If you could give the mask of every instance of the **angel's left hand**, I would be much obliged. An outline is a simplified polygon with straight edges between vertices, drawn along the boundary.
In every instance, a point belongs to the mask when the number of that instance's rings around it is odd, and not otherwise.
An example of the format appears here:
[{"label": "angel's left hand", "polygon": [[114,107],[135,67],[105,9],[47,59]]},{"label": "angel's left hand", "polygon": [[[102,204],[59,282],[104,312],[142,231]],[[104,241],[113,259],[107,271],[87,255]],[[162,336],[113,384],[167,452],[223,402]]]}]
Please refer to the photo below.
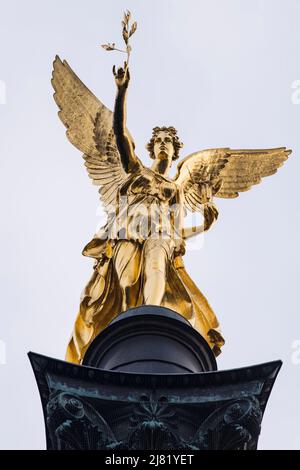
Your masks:
[{"label": "angel's left hand", "polygon": [[204,230],[207,231],[211,226],[216,219],[217,221],[218,215],[218,211],[216,205],[211,202],[207,202],[209,203],[204,204]]}]

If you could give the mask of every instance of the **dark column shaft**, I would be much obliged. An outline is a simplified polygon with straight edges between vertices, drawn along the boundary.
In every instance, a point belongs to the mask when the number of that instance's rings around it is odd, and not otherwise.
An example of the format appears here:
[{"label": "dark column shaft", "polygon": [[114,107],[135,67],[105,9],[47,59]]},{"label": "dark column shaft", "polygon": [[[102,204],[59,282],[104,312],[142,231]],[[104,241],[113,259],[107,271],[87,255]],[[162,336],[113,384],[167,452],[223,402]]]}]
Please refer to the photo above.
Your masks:
[{"label": "dark column shaft", "polygon": [[206,341],[182,316],[171,310],[160,306],[143,306],[131,309],[121,314],[99,335],[95,339],[89,348],[84,358],[83,365],[117,371],[144,373],[193,373],[216,370],[217,366],[214,355]]}]

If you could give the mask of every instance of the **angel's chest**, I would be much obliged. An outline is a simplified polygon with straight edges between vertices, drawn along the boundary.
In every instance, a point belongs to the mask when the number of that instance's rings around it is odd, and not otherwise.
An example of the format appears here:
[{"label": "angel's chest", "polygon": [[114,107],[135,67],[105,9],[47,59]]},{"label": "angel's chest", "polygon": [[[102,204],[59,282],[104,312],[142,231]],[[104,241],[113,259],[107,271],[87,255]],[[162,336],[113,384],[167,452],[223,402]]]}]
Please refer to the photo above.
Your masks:
[{"label": "angel's chest", "polygon": [[129,189],[130,193],[134,195],[138,194],[147,195],[151,196],[163,201],[168,201],[173,200],[176,196],[177,189],[176,184],[172,181],[161,177],[152,173],[148,174],[146,173],[138,176],[131,184]]}]

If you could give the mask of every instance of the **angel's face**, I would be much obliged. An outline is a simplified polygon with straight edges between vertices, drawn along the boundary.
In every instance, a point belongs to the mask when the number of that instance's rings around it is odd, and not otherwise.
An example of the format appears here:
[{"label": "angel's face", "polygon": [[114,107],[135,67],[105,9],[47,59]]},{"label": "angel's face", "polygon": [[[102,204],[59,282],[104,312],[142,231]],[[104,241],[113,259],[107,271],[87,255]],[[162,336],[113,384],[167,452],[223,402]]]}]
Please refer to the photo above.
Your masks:
[{"label": "angel's face", "polygon": [[174,149],[172,136],[167,132],[165,131],[159,131],[156,136],[154,140],[154,153],[155,159],[162,160],[172,160],[172,158],[174,154]]}]

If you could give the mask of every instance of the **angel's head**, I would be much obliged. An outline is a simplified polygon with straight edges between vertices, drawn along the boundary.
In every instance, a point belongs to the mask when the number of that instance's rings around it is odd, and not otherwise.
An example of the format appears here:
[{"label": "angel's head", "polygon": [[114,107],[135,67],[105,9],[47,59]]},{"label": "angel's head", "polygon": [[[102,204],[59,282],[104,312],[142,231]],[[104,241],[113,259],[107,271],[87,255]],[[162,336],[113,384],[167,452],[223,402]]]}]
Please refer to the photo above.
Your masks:
[{"label": "angel's head", "polygon": [[158,171],[159,171],[161,167],[161,172],[164,173],[171,165],[172,161],[178,159],[179,155],[179,151],[183,144],[179,140],[176,129],[173,127],[163,127],[157,127],[153,128],[152,136],[149,142],[146,147],[150,154],[150,157],[155,160]]}]

